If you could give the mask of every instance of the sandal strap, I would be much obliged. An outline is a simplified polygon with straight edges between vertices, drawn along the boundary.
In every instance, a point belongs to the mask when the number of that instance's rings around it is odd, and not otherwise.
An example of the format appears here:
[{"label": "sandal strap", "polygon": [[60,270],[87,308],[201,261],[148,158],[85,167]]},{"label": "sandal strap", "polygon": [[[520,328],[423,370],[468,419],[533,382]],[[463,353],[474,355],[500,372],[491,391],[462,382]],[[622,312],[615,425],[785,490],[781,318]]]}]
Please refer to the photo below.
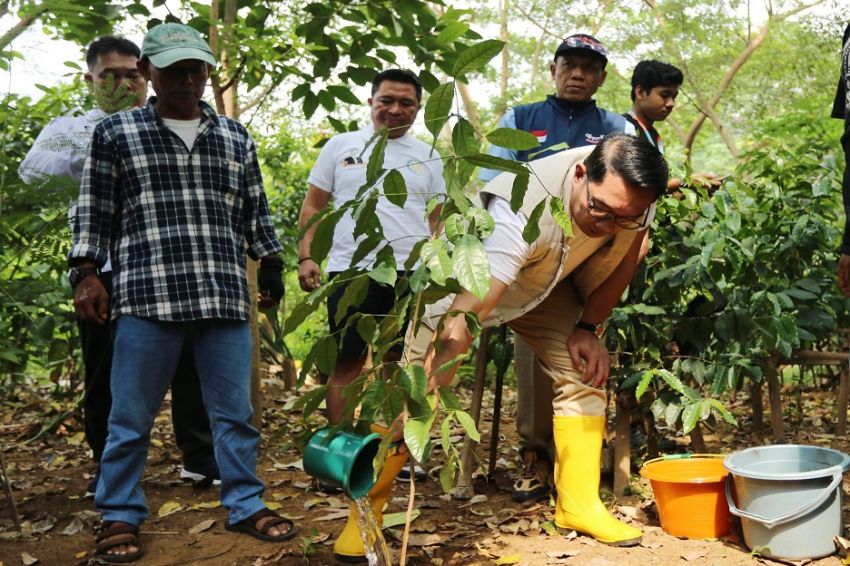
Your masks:
[{"label": "sandal strap", "polygon": [[101,553],[112,548],[123,545],[132,546],[138,546],[138,541],[137,536],[130,533],[123,533],[119,534],[116,534],[106,538],[98,540],[96,546],[96,552]]},{"label": "sandal strap", "polygon": [[128,534],[134,537],[138,536],[138,526],[129,523],[118,521],[111,521],[103,524],[96,534],[96,542],[118,535]]},{"label": "sandal strap", "polygon": [[[254,528],[264,534],[268,534],[268,530],[274,527],[283,524],[287,524],[291,529],[294,524],[292,521],[267,508],[265,508],[256,512],[250,516],[248,518]],[[266,517],[273,517],[262,524],[262,528],[258,526],[259,522]]]}]

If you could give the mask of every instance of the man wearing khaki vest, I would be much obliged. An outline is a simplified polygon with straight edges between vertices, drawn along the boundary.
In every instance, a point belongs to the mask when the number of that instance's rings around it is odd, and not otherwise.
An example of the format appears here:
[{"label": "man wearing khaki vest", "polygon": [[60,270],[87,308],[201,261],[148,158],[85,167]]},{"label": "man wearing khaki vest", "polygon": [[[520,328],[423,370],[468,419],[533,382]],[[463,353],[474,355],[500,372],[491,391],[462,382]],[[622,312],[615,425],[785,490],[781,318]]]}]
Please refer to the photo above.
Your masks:
[{"label": "man wearing khaki vest", "polygon": [[[641,531],[612,517],[599,499],[600,462],[607,400],[605,390],[611,359],[599,335],[603,324],[634,276],[644,232],[653,218],[655,200],[665,192],[669,171],[661,154],[645,139],[627,135],[608,135],[596,147],[584,147],[560,152],[528,164],[533,173],[522,206],[515,213],[510,206],[513,175],[502,174],[482,188],[481,199],[495,220],[495,231],[484,243],[491,265],[490,288],[482,301],[467,291],[430,306],[414,342],[413,355],[423,363],[432,387],[450,385],[456,366],[444,372],[434,371],[466,351],[472,340],[464,315],[447,316],[434,344],[429,344],[442,314],[451,311],[474,312],[486,326],[506,323],[532,347],[553,387],[553,431],[555,447],[556,526],[588,534],[601,542],[619,546],[639,544]],[[554,220],[547,205],[539,222],[540,234],[529,246],[521,235],[535,205],[554,196],[561,197],[571,220],[571,235]]]}]

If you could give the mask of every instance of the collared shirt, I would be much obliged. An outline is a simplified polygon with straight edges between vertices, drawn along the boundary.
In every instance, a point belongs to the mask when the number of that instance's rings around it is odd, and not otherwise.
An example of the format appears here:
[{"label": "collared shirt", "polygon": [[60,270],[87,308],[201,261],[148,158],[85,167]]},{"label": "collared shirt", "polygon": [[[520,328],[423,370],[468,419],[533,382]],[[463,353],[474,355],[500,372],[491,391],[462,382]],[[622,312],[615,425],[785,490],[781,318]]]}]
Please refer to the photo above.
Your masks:
[{"label": "collared shirt", "polygon": [[146,106],[108,116],[94,130],[89,158],[84,170],[69,260],[89,259],[101,266],[110,251],[114,268],[112,307],[112,318],[127,314],[160,321],[184,321],[206,319],[248,320],[251,305],[246,278],[246,253],[256,260],[283,250],[273,230],[253,139],[241,123],[216,114],[210,106],[201,102],[202,116],[197,137],[191,152],[180,138],[166,127],[154,111],[155,98],[151,98]]},{"label": "collared shirt", "polygon": [[[377,201],[374,214],[380,222],[384,240],[392,249],[396,264],[401,269],[417,242],[430,236],[427,208],[427,202],[431,197],[445,192],[442,161],[439,154],[407,131],[402,137],[388,140],[384,154],[383,168],[388,171],[395,170],[401,174],[407,189],[407,197],[403,206],[398,206],[383,195],[383,178],[379,179],[374,190],[382,195]],[[375,144],[368,144],[376,132],[371,124],[359,130],[336,135],[323,147],[308,177],[308,183],[330,194],[335,207],[357,198],[358,190],[366,183],[367,165]],[[357,224],[348,211],[337,223],[327,266],[327,272],[344,271],[350,267],[359,245],[364,239],[363,234],[355,238]],[[362,269],[372,269],[380,244],[354,265]]]},{"label": "collared shirt", "polygon": [[19,175],[24,182],[31,184],[43,182],[55,177],[69,178],[77,183],[81,182],[83,167],[92,135],[96,126],[107,114],[99,109],[94,109],[81,116],[64,116],[53,119],[39,134],[33,145],[20,165],[18,171]]},{"label": "collared shirt", "polygon": [[[18,174],[25,183],[42,185],[56,179],[68,179],[74,182],[76,191],[82,178],[83,168],[94,129],[101,120],[108,115],[103,110],[96,108],[81,116],[64,116],[53,119],[40,133],[18,168]],[[75,202],[69,209],[68,216],[69,225],[73,226],[77,207]],[[100,270],[107,272],[111,270],[111,264],[108,258]]]}]

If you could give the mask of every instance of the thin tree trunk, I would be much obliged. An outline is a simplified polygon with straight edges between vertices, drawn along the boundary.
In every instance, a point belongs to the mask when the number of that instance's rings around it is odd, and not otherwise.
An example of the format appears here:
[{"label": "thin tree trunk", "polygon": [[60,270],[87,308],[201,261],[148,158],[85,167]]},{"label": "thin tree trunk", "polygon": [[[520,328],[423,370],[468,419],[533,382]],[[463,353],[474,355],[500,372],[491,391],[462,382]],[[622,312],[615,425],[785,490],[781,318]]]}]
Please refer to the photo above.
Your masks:
[{"label": "thin tree trunk", "polygon": [[[464,109],[467,115],[467,118],[477,132],[482,132],[482,125],[477,110],[477,106],[470,93],[468,85],[460,81],[456,81],[456,85],[464,106]],[[450,135],[450,131],[448,128],[447,130]]]},{"label": "thin tree trunk", "polygon": [[[476,428],[479,428],[481,408],[486,382],[486,371],[488,360],[489,338],[492,328],[486,328],[481,331],[478,350],[476,354],[475,382],[471,407],[469,413],[475,422]],[[454,498],[462,500],[470,500],[474,494],[474,489],[472,485],[472,476],[475,460],[475,442],[467,435],[464,439],[461,455],[460,468],[456,486],[452,493]]]},{"label": "thin tree trunk", "polygon": [[762,382],[756,382],[753,378],[750,381],[750,399],[753,428],[753,432],[758,438],[763,438],[764,432],[764,413],[762,395]]},{"label": "thin tree trunk", "polygon": [[785,440],[784,425],[781,404],[781,398],[780,383],[778,373],[778,362],[775,356],[772,356],[766,360],[765,371],[765,375],[767,379],[769,392],[769,399],[771,411],[771,420],[775,443],[783,443]]},{"label": "thin tree trunk", "polygon": [[500,8],[500,38],[505,44],[501,54],[501,69],[499,103],[496,112],[499,116],[503,115],[507,109],[507,97],[509,70],[509,61],[510,57],[509,44],[508,19],[508,4],[509,0],[500,0],[499,4]]},{"label": "thin tree trunk", "polygon": [[0,50],[4,49],[15,39],[28,28],[42,15],[48,11],[48,6],[43,5],[34,9],[25,16],[21,18],[19,22],[13,26],[0,37]]}]

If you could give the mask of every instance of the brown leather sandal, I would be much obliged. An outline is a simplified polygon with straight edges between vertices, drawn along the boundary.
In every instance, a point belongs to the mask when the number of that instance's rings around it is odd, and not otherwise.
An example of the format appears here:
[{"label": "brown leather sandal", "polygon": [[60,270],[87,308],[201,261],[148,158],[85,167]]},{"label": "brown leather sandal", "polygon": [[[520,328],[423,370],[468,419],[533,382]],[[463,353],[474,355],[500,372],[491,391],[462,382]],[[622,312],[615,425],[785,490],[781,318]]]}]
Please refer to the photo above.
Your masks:
[{"label": "brown leather sandal", "polygon": [[[124,522],[116,521],[105,522],[96,535],[96,542],[95,557],[109,563],[126,563],[135,561],[141,558],[144,553],[138,541],[138,526]],[[112,554],[108,553],[109,550],[122,545],[130,546],[134,546],[138,548],[136,552],[124,554]]]},{"label": "brown leather sandal", "polygon": [[[225,525],[226,530],[234,532],[239,532],[247,534],[257,539],[270,542],[281,542],[286,541],[292,538],[298,533],[292,520],[283,517],[267,508],[265,508],[253,514],[247,518],[235,524],[229,524]],[[289,527],[283,534],[275,536],[267,534],[270,528],[284,524]],[[265,517],[274,517],[265,522],[261,528],[257,528],[258,523]]]}]

